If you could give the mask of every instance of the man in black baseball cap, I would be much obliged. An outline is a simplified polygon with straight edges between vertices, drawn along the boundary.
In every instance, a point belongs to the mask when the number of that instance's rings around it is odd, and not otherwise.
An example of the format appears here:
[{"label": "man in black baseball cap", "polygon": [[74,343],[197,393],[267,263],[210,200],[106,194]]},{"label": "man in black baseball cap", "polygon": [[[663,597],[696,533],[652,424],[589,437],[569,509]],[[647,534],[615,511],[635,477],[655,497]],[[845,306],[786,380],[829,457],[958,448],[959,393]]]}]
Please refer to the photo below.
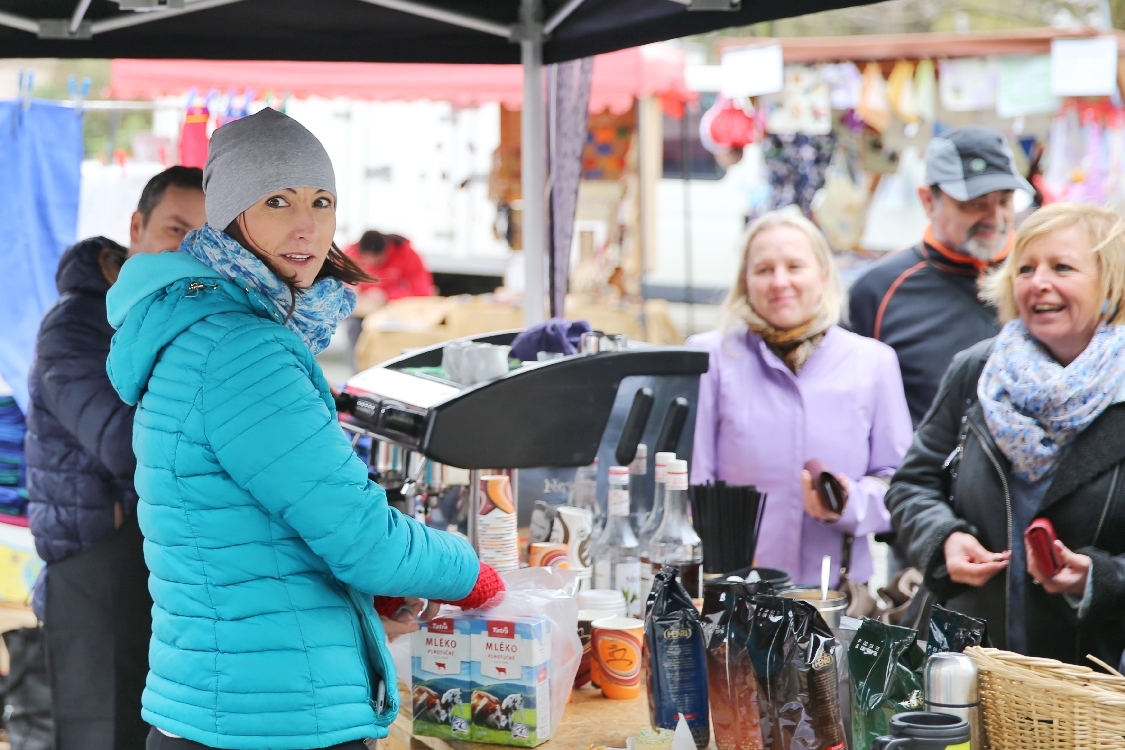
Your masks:
[{"label": "man in black baseball cap", "polygon": [[948,131],[930,141],[926,155],[925,185],[919,188],[919,196],[931,223],[919,245],[882,258],[854,283],[849,293],[850,325],[855,332],[883,341],[896,350],[912,419],[916,427],[930,407],[944,373],[955,354],[999,332],[996,311],[978,298],[977,280],[981,273],[1006,258],[1014,237],[1014,190],[1035,191],[1018,172],[1012,152],[1001,133],[984,127],[967,127]]}]

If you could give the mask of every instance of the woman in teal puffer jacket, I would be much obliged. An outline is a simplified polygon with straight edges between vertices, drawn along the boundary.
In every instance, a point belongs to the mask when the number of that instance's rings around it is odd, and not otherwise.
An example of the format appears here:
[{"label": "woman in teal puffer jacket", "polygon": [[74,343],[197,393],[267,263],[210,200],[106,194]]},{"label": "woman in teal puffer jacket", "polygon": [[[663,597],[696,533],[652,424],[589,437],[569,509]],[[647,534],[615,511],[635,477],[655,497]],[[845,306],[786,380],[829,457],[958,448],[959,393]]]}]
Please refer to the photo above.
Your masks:
[{"label": "woman in teal puffer jacket", "polygon": [[478,604],[497,588],[497,579],[462,538],[426,528],[388,507],[384,491],[372,482],[339,426],[330,389],[314,358],[354,306],[354,294],[341,282],[361,280],[363,274],[334,247],[336,189],[331,164],[320,142],[292,119],[268,109],[216,131],[204,176],[208,224],[187,236],[179,252],[135,257],[126,263],[107,300],[110,323],[117,328],[106,369],[124,401],[138,404],[134,434],[138,512],[154,603],[149,672],[142,715],[152,726],[148,750],[363,748],[362,739],[385,737],[398,709],[395,671],[371,596],[410,597]]}]

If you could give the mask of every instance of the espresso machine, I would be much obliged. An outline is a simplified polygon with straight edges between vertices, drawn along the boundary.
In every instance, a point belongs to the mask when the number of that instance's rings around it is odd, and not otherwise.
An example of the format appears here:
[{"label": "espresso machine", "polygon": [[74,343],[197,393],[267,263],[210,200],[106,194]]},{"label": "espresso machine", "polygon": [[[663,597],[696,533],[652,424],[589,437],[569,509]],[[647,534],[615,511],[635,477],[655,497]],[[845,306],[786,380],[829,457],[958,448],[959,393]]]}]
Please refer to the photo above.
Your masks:
[{"label": "espresso machine", "polygon": [[[390,503],[422,520],[450,493],[464,493],[457,518],[444,513],[442,528],[457,526],[475,543],[473,519],[477,518],[479,477],[483,474],[507,473],[517,488],[520,471],[539,472],[590,465],[600,453],[602,467],[617,462],[613,457],[627,431],[625,440],[674,443],[679,454],[689,452],[700,375],[708,369],[708,353],[686,347],[645,345],[617,338],[586,344],[584,353],[525,363],[504,375],[467,387],[444,378],[441,369],[444,344],[416,350],[355,375],[345,383],[344,395],[349,413],[341,417],[341,425],[352,434],[354,443],[370,440],[369,464],[373,479],[386,489]],[[506,331],[461,340],[508,346],[520,331]],[[645,424],[637,424],[636,403],[646,401]],[[526,493],[518,491],[521,518],[527,518]],[[647,420],[649,410],[666,418]],[[676,423],[674,434],[669,438],[669,422]]]}]

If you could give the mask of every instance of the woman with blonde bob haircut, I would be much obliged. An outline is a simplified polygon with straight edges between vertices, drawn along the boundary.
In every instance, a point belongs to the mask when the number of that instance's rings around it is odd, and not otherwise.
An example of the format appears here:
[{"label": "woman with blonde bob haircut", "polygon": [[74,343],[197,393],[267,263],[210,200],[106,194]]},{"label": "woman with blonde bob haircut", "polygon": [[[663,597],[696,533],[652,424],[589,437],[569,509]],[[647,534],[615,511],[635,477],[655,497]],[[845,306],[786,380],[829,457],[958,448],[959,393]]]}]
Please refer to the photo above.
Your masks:
[{"label": "woman with blonde bob haircut", "polygon": [[[786,209],[765,214],[749,226],[741,244],[742,258],[720,329],[693,337],[688,343],[710,351],[710,369],[701,379],[692,468],[692,482],[723,481],[734,484],[752,484],[769,495],[756,555],[757,564],[786,570],[800,584],[819,583],[822,556],[829,554],[838,565],[852,538],[889,529],[889,518],[883,502],[886,487],[910,442],[911,426],[895,352],[882,343],[853,334],[839,327],[845,292],[827,241],[817,227],[797,212]],[[858,544],[851,555],[850,580],[863,583],[872,573],[867,544]],[[836,508],[817,491],[823,471],[840,483]]]},{"label": "woman with blonde bob haircut", "polygon": [[[996,305],[1005,324],[999,335],[959,354],[948,369],[939,393],[886,497],[897,533],[938,599],[958,611],[987,620],[994,645],[1024,654],[1083,664],[1087,653],[1116,664],[1125,646],[1125,329],[1125,224],[1115,211],[1094,206],[1062,203],[1039,209],[1020,228],[1010,258],[982,283],[983,296]],[[1024,539],[1027,528],[1048,522],[1057,540],[1035,551]]]}]

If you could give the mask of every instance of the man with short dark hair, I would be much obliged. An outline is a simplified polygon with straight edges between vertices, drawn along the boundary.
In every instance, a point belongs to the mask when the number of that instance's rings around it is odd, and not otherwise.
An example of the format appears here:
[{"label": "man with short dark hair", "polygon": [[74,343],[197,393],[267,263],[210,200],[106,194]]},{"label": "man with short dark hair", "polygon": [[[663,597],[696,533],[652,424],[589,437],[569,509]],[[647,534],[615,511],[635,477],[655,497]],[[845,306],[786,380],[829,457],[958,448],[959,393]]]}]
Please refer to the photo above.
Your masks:
[{"label": "man with short dark hair", "polygon": [[83,240],[62,255],[56,276],[60,297],[41,324],[29,380],[30,401],[26,445],[30,524],[38,553],[48,563],[34,589],[32,606],[44,626],[57,750],[140,750],[149,730],[141,718],[141,696],[147,674],[152,604],[136,511],[132,441],[134,408],[123,403],[107,379],[106,360],[114,331],[107,321],[105,297],[128,255],[176,250],[185,234],[205,222],[202,170],[175,166],[150,179],[131,221],[129,250],[104,237]]},{"label": "man with short dark hair", "polygon": [[1000,132],[981,127],[967,127],[949,131],[933,139],[927,148],[925,185],[919,188],[919,196],[931,223],[919,245],[881,259],[852,285],[849,293],[850,325],[853,331],[889,344],[897,353],[911,418],[916,428],[930,406],[953,355],[1000,332],[995,310],[978,298],[977,277],[1006,258],[1014,240],[1014,190],[1035,191],[1017,170],[1012,152]]}]

